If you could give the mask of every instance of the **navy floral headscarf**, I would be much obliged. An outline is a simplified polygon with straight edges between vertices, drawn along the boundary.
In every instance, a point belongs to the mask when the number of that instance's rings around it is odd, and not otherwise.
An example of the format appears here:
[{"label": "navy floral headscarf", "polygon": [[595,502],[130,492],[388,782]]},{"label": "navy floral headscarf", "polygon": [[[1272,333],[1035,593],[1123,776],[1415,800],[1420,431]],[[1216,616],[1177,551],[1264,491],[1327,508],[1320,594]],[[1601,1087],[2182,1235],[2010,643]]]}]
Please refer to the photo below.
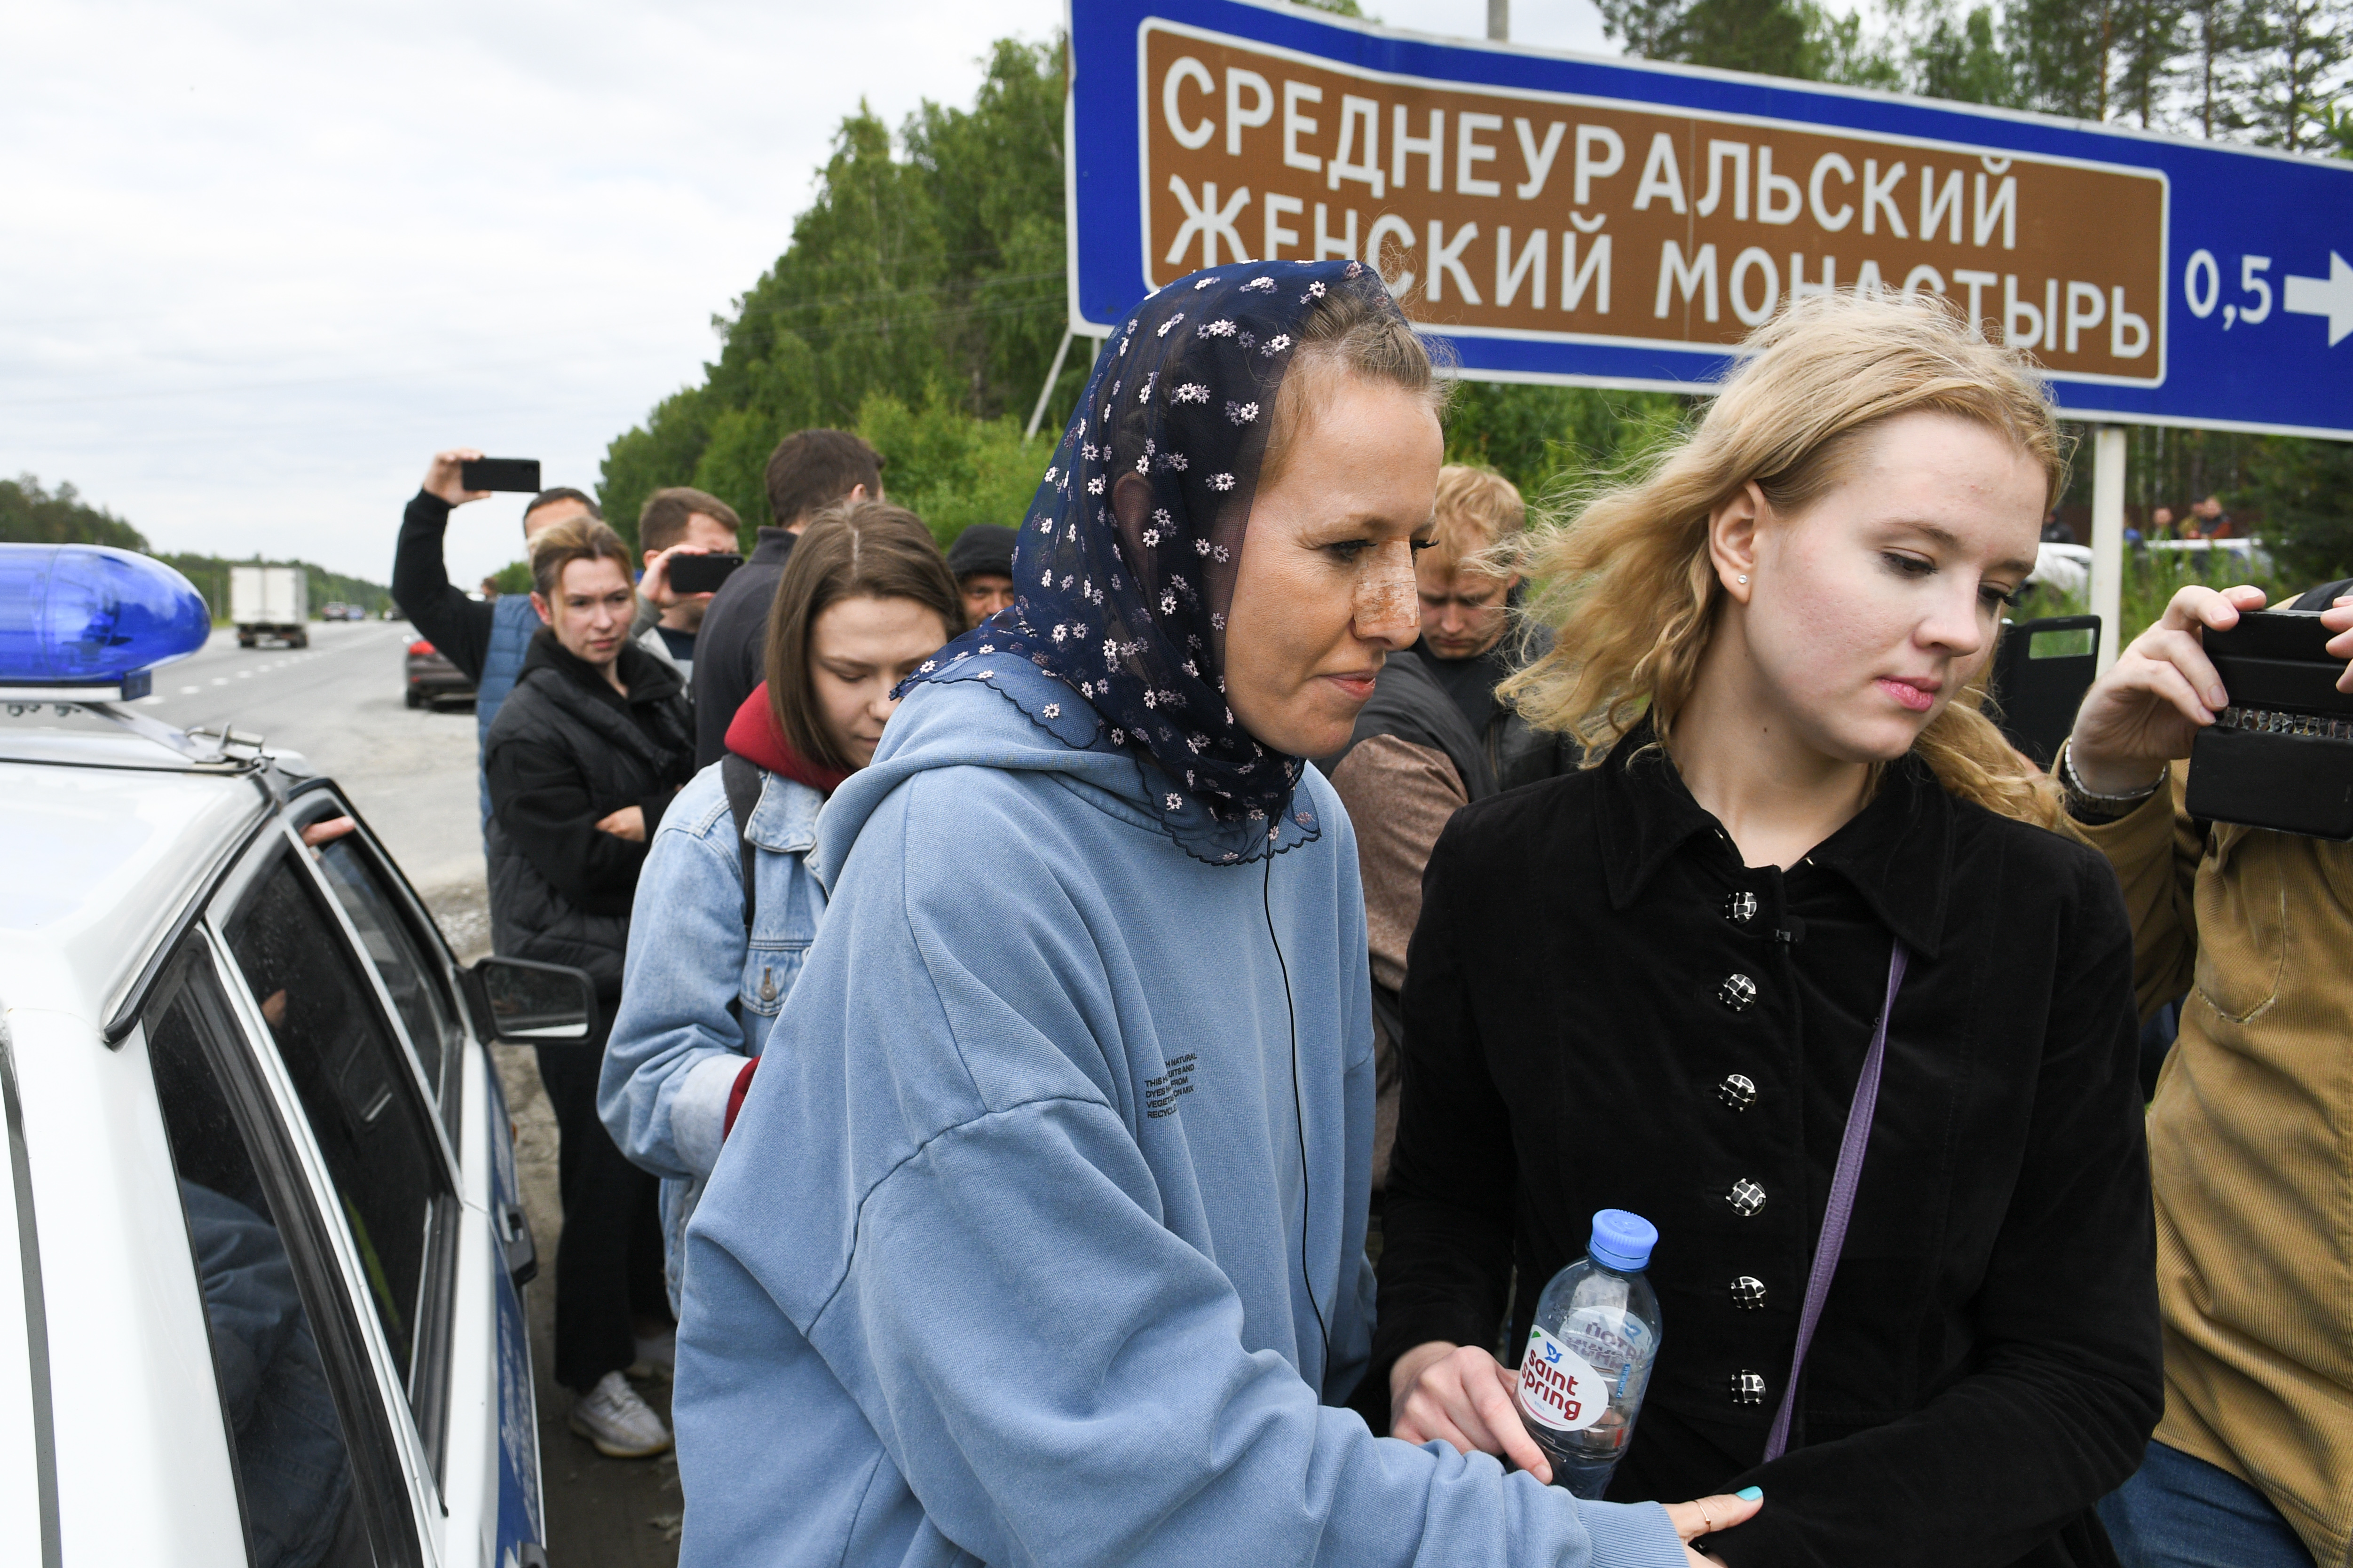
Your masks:
[{"label": "navy floral headscarf", "polygon": [[[1238,721],[1224,696],[1224,634],[1241,545],[1282,379],[1293,361],[1302,323],[1333,290],[1365,290],[1393,310],[1380,279],[1356,261],[1273,262],[1231,265],[1192,274],[1153,293],[1122,323],[1102,355],[1021,529],[1014,561],[1017,603],[949,645],[905,684],[976,679],[981,657],[1001,689],[1068,745],[1126,750],[1143,763],[1172,837],[1197,857],[1223,864],[1253,859],[1318,835],[1311,808],[1293,800],[1305,763],[1261,746]],[[1057,678],[1092,709],[1091,720],[1021,699],[998,670],[1016,658]]]}]

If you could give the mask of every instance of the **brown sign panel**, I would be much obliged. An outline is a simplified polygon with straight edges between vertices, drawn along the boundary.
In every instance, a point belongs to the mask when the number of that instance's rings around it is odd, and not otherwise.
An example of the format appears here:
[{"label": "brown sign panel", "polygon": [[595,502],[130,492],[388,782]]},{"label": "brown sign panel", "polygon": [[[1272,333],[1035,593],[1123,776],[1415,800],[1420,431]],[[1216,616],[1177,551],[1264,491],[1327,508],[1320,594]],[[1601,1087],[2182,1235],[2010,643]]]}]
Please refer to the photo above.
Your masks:
[{"label": "brown sign panel", "polygon": [[1245,259],[1356,258],[1378,268],[1412,318],[1450,332],[1722,349],[1799,294],[1840,286],[1894,293],[1929,289],[1964,302],[1989,337],[2022,345],[2055,377],[2153,384],[2163,381],[2168,184],[2162,173],[1746,118],[1380,75],[1157,20],[1142,28],[1145,255],[1154,288],[1203,266]]}]

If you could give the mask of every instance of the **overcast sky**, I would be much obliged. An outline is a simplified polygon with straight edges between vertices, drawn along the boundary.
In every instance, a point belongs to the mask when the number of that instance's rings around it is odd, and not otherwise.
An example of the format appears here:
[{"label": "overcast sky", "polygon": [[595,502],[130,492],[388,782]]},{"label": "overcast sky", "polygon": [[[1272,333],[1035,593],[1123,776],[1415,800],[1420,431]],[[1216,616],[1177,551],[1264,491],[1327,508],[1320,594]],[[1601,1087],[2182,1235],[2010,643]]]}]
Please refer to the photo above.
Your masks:
[{"label": "overcast sky", "polygon": [[[71,482],[167,549],[299,556],[386,582],[399,513],[434,449],[464,444],[543,460],[546,481],[593,488],[605,446],[716,353],[710,323],[783,249],[838,122],[863,99],[894,125],[923,99],[968,104],[991,38],[1050,37],[1063,16],[1059,0],[694,0],[289,5],[250,0],[12,0],[1,9],[0,202],[0,473]],[[520,554],[519,498],[502,497],[461,511],[449,539],[452,575],[470,582]],[[1591,0],[1516,0],[1514,37],[1550,47],[1608,52]],[[1430,32],[1483,33],[1484,0],[1372,0],[1388,23]]]}]

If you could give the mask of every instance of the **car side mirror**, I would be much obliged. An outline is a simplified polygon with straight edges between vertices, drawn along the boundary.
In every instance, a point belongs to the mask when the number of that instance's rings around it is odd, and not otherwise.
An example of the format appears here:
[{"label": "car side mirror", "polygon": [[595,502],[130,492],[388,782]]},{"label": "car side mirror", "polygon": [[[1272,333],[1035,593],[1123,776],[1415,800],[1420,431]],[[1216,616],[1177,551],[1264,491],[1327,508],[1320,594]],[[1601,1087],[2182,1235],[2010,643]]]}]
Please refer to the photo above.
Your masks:
[{"label": "car side mirror", "polygon": [[595,987],[589,974],[574,967],[506,957],[488,957],[463,972],[464,986],[477,1035],[487,1041],[514,1044],[585,1043],[592,1037],[599,1019]]}]

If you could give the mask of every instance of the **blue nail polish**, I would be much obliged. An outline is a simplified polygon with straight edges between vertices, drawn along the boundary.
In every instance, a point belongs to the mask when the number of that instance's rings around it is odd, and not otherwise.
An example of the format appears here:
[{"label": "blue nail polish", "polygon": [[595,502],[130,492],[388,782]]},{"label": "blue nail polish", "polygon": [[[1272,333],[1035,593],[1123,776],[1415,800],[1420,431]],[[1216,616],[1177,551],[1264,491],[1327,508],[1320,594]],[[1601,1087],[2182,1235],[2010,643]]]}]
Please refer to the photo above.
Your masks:
[{"label": "blue nail polish", "polygon": [[1761,1488],[1752,1486],[1739,1489],[1735,1495],[1738,1500],[1746,1501],[1753,1501],[1760,1500],[1763,1495]]}]

